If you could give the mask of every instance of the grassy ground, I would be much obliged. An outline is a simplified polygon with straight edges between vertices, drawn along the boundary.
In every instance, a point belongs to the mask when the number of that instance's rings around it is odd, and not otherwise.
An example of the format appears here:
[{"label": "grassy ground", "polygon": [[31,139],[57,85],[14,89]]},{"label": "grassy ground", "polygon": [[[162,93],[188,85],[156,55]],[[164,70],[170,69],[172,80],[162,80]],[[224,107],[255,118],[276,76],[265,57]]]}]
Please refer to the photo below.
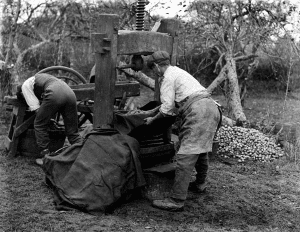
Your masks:
[{"label": "grassy ground", "polygon": [[[272,163],[244,163],[226,162],[218,157],[211,163],[208,182],[209,188],[207,193],[203,195],[195,195],[190,192],[186,204],[185,211],[177,213],[167,212],[152,208],[149,201],[139,198],[123,204],[110,214],[99,216],[94,216],[77,211],[59,212],[54,209],[52,192],[44,183],[44,175],[42,170],[33,164],[34,159],[27,157],[19,157],[8,159],[2,143],[0,159],[0,231],[139,231],[218,231],[222,232],[229,231],[247,231],[251,232],[268,231],[272,232],[293,231],[300,231],[300,191],[298,154],[292,154]],[[253,121],[265,120],[269,123],[273,121],[300,122],[300,106],[297,93],[293,93],[294,98],[290,96],[285,100],[284,93],[266,93],[257,95],[253,94],[245,103],[245,111],[248,118]],[[6,133],[6,127],[2,123],[0,145]]]}]

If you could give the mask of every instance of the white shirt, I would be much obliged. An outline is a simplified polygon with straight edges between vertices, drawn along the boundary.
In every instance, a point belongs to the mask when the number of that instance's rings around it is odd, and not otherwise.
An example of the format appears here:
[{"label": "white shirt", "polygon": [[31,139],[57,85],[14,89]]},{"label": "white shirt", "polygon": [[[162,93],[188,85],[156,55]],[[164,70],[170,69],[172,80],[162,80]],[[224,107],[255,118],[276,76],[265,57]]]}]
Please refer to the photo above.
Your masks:
[{"label": "white shirt", "polygon": [[32,76],[25,81],[22,86],[22,92],[23,94],[30,111],[34,111],[38,109],[40,107],[40,103],[37,97],[35,96],[34,91],[35,76]]},{"label": "white shirt", "polygon": [[160,95],[162,106],[161,104],[160,110],[163,114],[170,115],[174,115],[175,102],[179,102],[185,99],[185,98],[198,91],[204,91],[207,89],[201,85],[194,77],[187,72],[175,66],[169,66],[162,77],[160,89]]}]

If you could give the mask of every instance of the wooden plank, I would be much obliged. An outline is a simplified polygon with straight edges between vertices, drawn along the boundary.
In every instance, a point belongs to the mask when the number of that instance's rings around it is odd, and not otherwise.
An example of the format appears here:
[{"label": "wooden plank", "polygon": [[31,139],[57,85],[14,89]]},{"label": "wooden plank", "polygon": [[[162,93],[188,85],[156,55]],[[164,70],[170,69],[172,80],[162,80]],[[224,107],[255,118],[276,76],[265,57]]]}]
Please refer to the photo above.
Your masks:
[{"label": "wooden plank", "polygon": [[10,139],[12,139],[14,131],[14,127],[16,122],[16,115],[12,114],[11,121],[9,128],[8,135],[6,136]]},{"label": "wooden plank", "polygon": [[[71,85],[70,84],[71,89],[75,89],[90,88],[95,88],[95,83],[87,83],[87,84]],[[116,81],[115,85],[119,85],[132,84],[139,84],[139,82],[137,81],[131,81],[127,80],[125,81]]]},{"label": "wooden plank", "polygon": [[15,96],[6,96],[4,97],[4,101],[7,105],[11,105],[19,107],[27,107],[27,105],[24,99],[24,101],[17,99],[17,97]]},{"label": "wooden plank", "polygon": [[160,27],[161,21],[160,19],[159,21],[157,21],[154,25],[151,30],[153,32],[157,32],[158,28]]},{"label": "wooden plank", "polygon": [[140,55],[149,55],[158,50],[165,50],[171,54],[173,48],[172,43],[173,45],[173,38],[167,34],[163,33],[154,32],[148,31],[131,31],[119,30],[118,39],[118,55],[131,55],[135,54]]},{"label": "wooden plank", "polygon": [[95,88],[85,88],[81,89],[75,89],[73,90],[75,94],[78,101],[94,100],[95,90]]},{"label": "wooden plank", "polygon": [[76,85],[72,85],[69,87],[73,90],[78,89],[91,88],[95,88],[95,83],[90,83],[86,84],[82,84]]},{"label": "wooden plank", "polygon": [[[14,113],[16,116],[15,128],[17,128],[23,123],[27,106],[19,106],[21,107],[14,107],[14,109],[17,108],[16,109]],[[19,142],[19,137],[16,137],[14,132],[11,140],[12,140],[10,147],[10,149],[8,155],[11,159],[11,157],[15,157],[16,155]]]},{"label": "wooden plank", "polygon": [[174,144],[170,143],[172,144],[164,144],[159,146],[151,147],[140,148],[140,153],[143,155],[150,154],[154,154],[158,152],[168,151],[170,150],[174,150]]},{"label": "wooden plank", "polygon": [[165,33],[166,33],[173,37],[176,37],[179,29],[180,23],[181,22],[177,19],[161,19],[160,22],[160,24],[156,31],[158,32]]},{"label": "wooden plank", "polygon": [[29,126],[33,124],[34,122],[34,120],[36,116],[36,114],[35,114],[31,116],[26,120],[19,126],[15,129],[14,133],[14,137],[17,138],[19,136],[29,128]]},{"label": "wooden plank", "polygon": [[[121,82],[117,82],[115,86],[114,97],[117,98],[122,98],[124,92],[126,92],[126,96],[128,97],[133,96],[139,96],[140,94],[140,84],[137,82],[127,82],[125,83]],[[95,92],[95,84],[91,83],[93,84],[87,84],[74,86],[74,90],[72,85],[72,88],[76,96],[77,100],[94,100]]]},{"label": "wooden plank", "polygon": [[6,136],[4,141],[4,145],[7,151],[9,151],[11,148],[12,140]]}]

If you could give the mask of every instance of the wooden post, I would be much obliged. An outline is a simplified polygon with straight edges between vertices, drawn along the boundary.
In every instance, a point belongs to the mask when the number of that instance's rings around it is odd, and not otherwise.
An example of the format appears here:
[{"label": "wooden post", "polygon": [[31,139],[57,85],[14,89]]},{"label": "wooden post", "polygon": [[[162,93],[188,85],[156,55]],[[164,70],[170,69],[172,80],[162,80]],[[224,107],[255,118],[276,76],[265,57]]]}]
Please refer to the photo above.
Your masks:
[{"label": "wooden post", "polygon": [[113,120],[114,91],[115,87],[116,76],[117,48],[118,22],[119,20],[118,15],[110,14],[104,14],[99,16],[98,27],[98,33],[93,34],[92,37],[93,49],[95,53],[95,88],[94,103],[93,126],[95,128],[99,127],[104,128],[110,128]]}]

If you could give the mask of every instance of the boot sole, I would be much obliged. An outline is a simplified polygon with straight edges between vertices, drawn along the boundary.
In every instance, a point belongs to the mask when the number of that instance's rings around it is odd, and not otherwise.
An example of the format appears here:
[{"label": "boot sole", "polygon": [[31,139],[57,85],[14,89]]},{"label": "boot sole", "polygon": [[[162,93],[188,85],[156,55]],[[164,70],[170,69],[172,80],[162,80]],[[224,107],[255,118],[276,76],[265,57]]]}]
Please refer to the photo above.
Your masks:
[{"label": "boot sole", "polygon": [[167,208],[161,207],[154,205],[152,205],[153,207],[158,209],[174,212],[179,212],[184,210],[184,207],[180,208]]}]

